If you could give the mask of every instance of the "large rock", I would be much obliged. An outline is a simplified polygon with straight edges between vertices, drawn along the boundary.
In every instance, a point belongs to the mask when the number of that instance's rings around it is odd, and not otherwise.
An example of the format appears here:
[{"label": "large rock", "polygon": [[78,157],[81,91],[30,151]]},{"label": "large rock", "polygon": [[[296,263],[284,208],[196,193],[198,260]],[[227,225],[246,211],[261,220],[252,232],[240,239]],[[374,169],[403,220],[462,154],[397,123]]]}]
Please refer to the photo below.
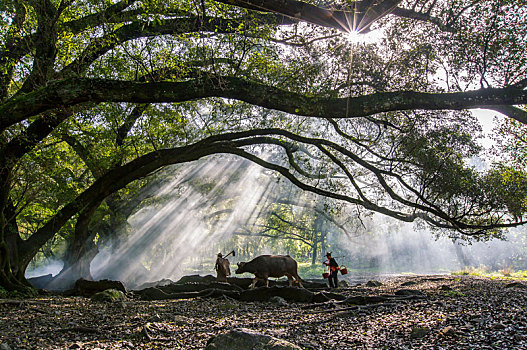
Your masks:
[{"label": "large rock", "polygon": [[38,289],[42,289],[47,288],[47,286],[53,279],[53,278],[52,274],[49,274],[45,275],[29,278],[27,280],[34,288]]},{"label": "large rock", "polygon": [[162,280],[151,282],[147,282],[133,288],[133,290],[140,290],[153,287],[160,287],[172,284],[176,283],[175,282],[169,279],[162,279]]},{"label": "large rock", "polygon": [[106,302],[114,302],[127,300],[125,294],[121,291],[113,289],[107,289],[107,290],[95,294],[90,298],[95,301]]},{"label": "large rock", "polygon": [[89,297],[97,293],[102,292],[108,289],[114,289],[126,293],[126,290],[123,284],[119,281],[106,280],[92,281],[87,280],[83,279],[80,279],[75,282],[74,291],[74,295],[84,296]]},{"label": "large rock", "polygon": [[398,296],[426,296],[424,295],[426,294],[419,290],[407,289],[403,289],[399,290],[396,290],[394,294]]},{"label": "large rock", "polygon": [[523,283],[519,282],[513,282],[505,285],[506,288],[516,288],[527,289],[527,285]]},{"label": "large rock", "polygon": [[[187,275],[178,280],[175,284],[187,284],[191,283],[210,284],[216,282],[216,277],[209,275],[204,276],[196,275]],[[243,289],[248,289],[251,284],[252,284],[253,278],[227,277],[227,283],[231,285],[239,286]],[[308,289],[326,289],[327,287],[326,283],[322,280],[312,280],[308,279],[302,281],[303,286]],[[288,280],[284,278],[279,280],[269,279],[269,287],[276,286],[288,286]],[[149,285],[142,285],[141,288],[134,288],[137,290],[143,289],[149,287],[160,287],[157,285],[151,284]],[[265,282],[259,281],[256,286],[263,286]]]},{"label": "large rock", "polygon": [[202,283],[206,284],[214,282],[216,282],[216,278],[214,276],[210,275],[203,276],[197,275],[189,275],[181,277],[176,283],[175,281],[176,284],[197,283]]},{"label": "large rock", "polygon": [[206,350],[230,350],[234,349],[239,350],[301,350],[300,347],[290,342],[256,332],[256,331],[241,328],[232,330],[227,333],[210,338],[205,349]]},{"label": "large rock", "polygon": [[382,284],[380,281],[372,280],[371,280],[366,283],[367,288],[368,287],[377,287],[382,286]]},{"label": "large rock", "polygon": [[227,283],[222,283],[213,281],[209,283],[181,283],[171,284],[163,286],[158,286],[157,288],[168,294],[174,293],[191,292],[197,292],[202,291],[208,289],[216,289],[230,291],[242,291],[242,288],[236,285],[232,285]]}]

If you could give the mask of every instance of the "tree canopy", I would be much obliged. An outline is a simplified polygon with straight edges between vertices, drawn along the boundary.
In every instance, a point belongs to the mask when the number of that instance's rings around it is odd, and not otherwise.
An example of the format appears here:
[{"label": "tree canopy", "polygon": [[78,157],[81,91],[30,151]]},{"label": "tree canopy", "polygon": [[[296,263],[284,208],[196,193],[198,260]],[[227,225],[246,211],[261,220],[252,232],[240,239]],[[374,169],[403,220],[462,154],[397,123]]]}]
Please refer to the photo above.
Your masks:
[{"label": "tree canopy", "polygon": [[[282,176],[300,189],[409,222],[419,219],[436,228],[473,236],[497,233],[501,229],[522,224],[526,207],[525,168],[512,167],[507,158],[486,170],[477,169],[468,162],[482,153],[476,139],[482,130],[470,109],[490,109],[521,126],[527,123],[527,34],[527,8],[521,0],[345,1],[324,5],[317,2],[288,0],[168,0],[10,0],[0,5],[0,176],[0,284],[10,289],[21,285],[27,264],[47,242],[69,230],[72,249],[88,256],[85,240],[104,228],[89,226],[98,209],[105,209],[115,227],[148,196],[140,191],[148,176],[169,165],[189,163],[213,155],[228,154],[247,159]],[[504,139],[518,130],[503,128]],[[81,257],[70,255],[71,264],[77,264]],[[352,41],[370,35],[369,42]]]}]

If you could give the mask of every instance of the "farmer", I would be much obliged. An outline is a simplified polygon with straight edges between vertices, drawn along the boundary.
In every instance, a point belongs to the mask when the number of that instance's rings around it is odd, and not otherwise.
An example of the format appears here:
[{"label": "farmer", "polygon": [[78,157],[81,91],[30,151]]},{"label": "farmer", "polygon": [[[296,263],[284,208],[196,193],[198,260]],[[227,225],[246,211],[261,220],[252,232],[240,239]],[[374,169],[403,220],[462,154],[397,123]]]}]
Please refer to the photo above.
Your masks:
[{"label": "farmer", "polygon": [[228,259],[224,258],[223,257],[222,253],[218,253],[215,265],[215,269],[217,273],[217,281],[220,282],[227,282],[227,277],[230,276],[230,263]]},{"label": "farmer", "polygon": [[329,266],[330,272],[329,278],[328,279],[330,288],[337,288],[338,286],[338,274],[339,266],[335,259],[332,257],[331,252],[327,252],[326,256],[328,259],[328,261],[323,263],[327,266]]}]

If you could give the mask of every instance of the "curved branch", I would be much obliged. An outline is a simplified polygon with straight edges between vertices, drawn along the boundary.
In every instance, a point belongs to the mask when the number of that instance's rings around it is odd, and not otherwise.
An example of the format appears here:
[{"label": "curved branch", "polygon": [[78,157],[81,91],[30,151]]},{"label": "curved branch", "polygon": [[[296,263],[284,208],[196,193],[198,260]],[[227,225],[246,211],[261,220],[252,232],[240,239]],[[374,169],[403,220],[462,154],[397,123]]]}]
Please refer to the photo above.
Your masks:
[{"label": "curved branch", "polygon": [[67,77],[82,72],[86,69],[97,59],[121,43],[135,39],[151,37],[171,34],[175,35],[187,33],[201,32],[232,33],[236,32],[240,22],[235,20],[227,20],[211,18],[204,19],[197,17],[168,19],[160,23],[156,23],[133,22],[124,26],[105,36],[98,38],[91,42],[81,54],[71,63],[62,70],[58,75],[61,78]]},{"label": "curved branch", "polygon": [[0,105],[0,131],[31,116],[66,105],[71,106],[86,102],[122,102],[145,103],[181,102],[211,97],[221,97],[244,101],[253,105],[303,116],[325,118],[342,118],[363,117],[384,112],[421,109],[426,110],[456,110],[480,108],[489,108],[494,106],[527,104],[527,91],[513,88],[489,88],[464,92],[446,93],[430,93],[409,91],[383,92],[355,97],[343,98],[310,97],[259,83],[234,77],[203,77],[182,82],[153,82],[145,83],[102,79],[70,78],[52,83],[38,90],[19,96],[15,96]]},{"label": "curved branch", "polygon": [[333,9],[320,7],[300,1],[292,0],[218,0],[216,1],[252,10],[268,12],[272,12],[284,15],[299,21],[303,21],[325,27],[336,29],[340,31],[349,32],[353,31],[362,32],[366,32],[368,27],[377,20],[389,14],[400,17],[433,23],[439,27],[442,31],[451,32],[455,32],[455,29],[448,24],[444,24],[440,19],[432,16],[428,13],[423,13],[397,7],[401,0],[387,0],[381,1],[375,4],[371,1],[354,1],[350,7],[344,10]]},{"label": "curved branch", "polygon": [[445,23],[439,18],[432,16],[428,13],[417,12],[412,10],[409,10],[404,8],[396,7],[391,13],[391,14],[399,17],[417,20],[431,23],[439,27],[440,30],[445,32],[454,33],[458,30],[452,26],[451,23]]},{"label": "curved branch", "polygon": [[438,217],[447,222],[442,222],[422,212],[409,214],[383,207],[345,195],[318,188],[302,182],[293,175],[287,168],[266,161],[240,148],[249,145],[253,145],[258,143],[246,138],[253,136],[274,134],[281,135],[289,135],[293,139],[300,137],[287,131],[279,129],[259,129],[242,132],[224,134],[210,137],[191,145],[151,152],[124,165],[112,169],[98,179],[75,199],[60,209],[53,217],[22,244],[20,251],[21,259],[31,259],[41,246],[47,242],[71,217],[93,204],[101,201],[109,195],[124,187],[131,182],[146,176],[163,167],[171,164],[191,162],[212,154],[231,154],[240,156],[266,168],[278,172],[299,188],[309,192],[363,206],[367,209],[381,213],[406,222],[411,222],[418,218],[420,218],[439,227],[473,230],[467,234],[477,230],[485,230],[516,226],[526,222],[514,223],[502,223],[495,221],[488,224],[468,224],[457,221],[453,227],[450,218]]},{"label": "curved branch", "polygon": [[99,12],[87,15],[81,18],[63,23],[61,26],[68,29],[74,33],[78,33],[88,28],[98,26],[104,23],[110,23],[124,19],[129,19],[128,14],[133,11],[122,12],[126,9],[138,1],[139,0],[123,0],[111,5]]},{"label": "curved branch", "polygon": [[514,119],[523,124],[527,124],[527,111],[523,109],[518,108],[514,106],[508,105],[499,105],[495,106],[491,106],[487,108],[498,112],[513,119]]}]

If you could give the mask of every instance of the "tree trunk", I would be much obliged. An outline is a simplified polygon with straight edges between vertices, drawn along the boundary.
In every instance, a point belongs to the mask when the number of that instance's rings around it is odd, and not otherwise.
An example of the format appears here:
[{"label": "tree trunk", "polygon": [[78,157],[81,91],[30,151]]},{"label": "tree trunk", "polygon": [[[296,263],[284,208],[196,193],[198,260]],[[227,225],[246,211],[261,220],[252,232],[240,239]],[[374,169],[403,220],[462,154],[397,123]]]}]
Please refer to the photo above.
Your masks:
[{"label": "tree trunk", "polygon": [[453,242],[455,248],[455,252],[459,262],[461,264],[461,268],[467,267],[471,266],[471,262],[470,260],[464,251],[463,252],[462,246],[455,242]]},{"label": "tree trunk", "polygon": [[0,210],[0,286],[8,290],[26,290],[30,288],[28,283],[24,276],[25,266],[19,264],[18,261],[11,261],[12,258],[17,256],[16,252],[11,251],[17,248],[12,245],[17,242],[11,239],[13,232],[9,232],[13,229],[13,224],[6,217],[7,208],[4,210]]},{"label": "tree trunk", "polygon": [[96,210],[99,207],[100,201],[81,213],[78,218],[75,227],[74,235],[68,245],[64,258],[64,265],[62,270],[54,279],[47,288],[63,290],[72,288],[78,279],[93,280],[90,270],[90,265],[93,258],[97,255],[98,251],[97,247],[93,241],[95,237],[96,231],[90,230],[90,222]]},{"label": "tree trunk", "polygon": [[317,263],[317,255],[318,245],[317,232],[315,232],[315,238],[312,245],[312,266],[316,265]]}]

